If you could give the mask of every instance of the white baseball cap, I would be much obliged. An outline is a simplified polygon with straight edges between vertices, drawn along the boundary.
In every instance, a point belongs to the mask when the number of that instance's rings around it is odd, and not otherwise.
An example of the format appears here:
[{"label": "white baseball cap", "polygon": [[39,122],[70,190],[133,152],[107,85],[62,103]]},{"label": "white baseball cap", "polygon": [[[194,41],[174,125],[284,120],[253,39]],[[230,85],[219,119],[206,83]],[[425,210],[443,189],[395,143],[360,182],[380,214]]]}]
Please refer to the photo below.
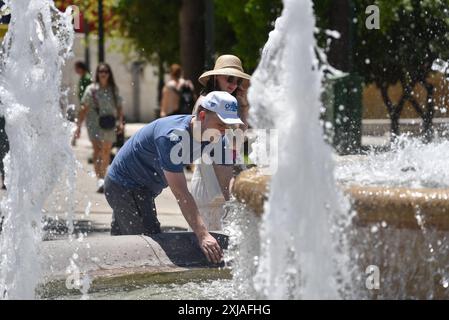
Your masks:
[{"label": "white baseball cap", "polygon": [[201,106],[206,109],[215,112],[220,120],[227,125],[244,124],[242,120],[238,117],[238,103],[236,98],[227,92],[223,91],[213,91],[208,94],[201,102]]}]

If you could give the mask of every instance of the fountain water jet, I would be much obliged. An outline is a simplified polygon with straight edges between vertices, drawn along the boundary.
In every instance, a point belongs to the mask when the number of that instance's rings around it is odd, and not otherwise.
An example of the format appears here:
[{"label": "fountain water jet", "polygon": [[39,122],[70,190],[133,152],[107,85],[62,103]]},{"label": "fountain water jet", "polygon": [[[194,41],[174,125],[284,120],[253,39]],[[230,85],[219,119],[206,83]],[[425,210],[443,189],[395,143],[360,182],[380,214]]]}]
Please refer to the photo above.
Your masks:
[{"label": "fountain water jet", "polygon": [[284,13],[276,24],[276,29],[271,34],[260,64],[253,78],[249,96],[252,107],[252,117],[258,127],[265,128],[276,127],[279,131],[279,168],[272,179],[269,200],[266,204],[261,230],[262,247],[260,261],[255,281],[257,290],[262,297],[277,299],[303,298],[307,299],[330,298],[338,298],[333,261],[335,257],[330,231],[331,227],[329,217],[339,211],[335,184],[333,180],[333,166],[330,147],[324,144],[322,128],[319,123],[321,75],[314,53],[315,44],[314,33],[315,23],[311,1],[284,0]]},{"label": "fountain water jet", "polygon": [[[242,221],[248,221],[242,230],[253,232],[261,222],[261,230],[256,242],[262,244],[259,252],[250,255],[244,250],[245,257],[238,257],[238,263],[248,260],[243,270],[249,270],[248,284],[254,284],[259,297],[279,299],[304,298],[443,299],[449,297],[448,262],[449,190],[447,182],[447,142],[443,138],[429,145],[408,137],[400,137],[390,152],[358,156],[334,157],[339,160],[335,165],[331,159],[331,151],[323,143],[322,128],[318,125],[320,74],[313,60],[313,24],[310,1],[286,1],[283,16],[277,21],[275,31],[271,34],[258,69],[254,75],[250,95],[253,121],[261,128],[279,128],[279,171],[271,178],[260,168],[242,173],[235,181],[234,192],[238,202],[236,211]],[[376,287],[370,276],[377,266],[381,283]],[[258,254],[256,276],[249,265]],[[350,201],[338,194],[339,186],[343,189]],[[257,216],[256,221],[244,220],[245,215]],[[259,150],[256,145],[256,159],[260,159]],[[239,246],[245,248],[248,244],[244,243]],[[339,247],[333,251],[332,244]]]},{"label": "fountain water jet", "polygon": [[11,9],[11,20],[8,33],[4,39],[0,75],[0,113],[4,115],[6,120],[6,130],[10,143],[10,152],[5,161],[7,195],[1,205],[1,211],[4,218],[3,230],[0,236],[0,299],[31,299],[35,297],[35,288],[40,278],[38,245],[41,240],[41,229],[42,209],[45,201],[63,176],[69,177],[68,183],[73,186],[75,171],[75,158],[70,146],[71,126],[63,117],[60,106],[61,92],[61,69],[69,55],[73,41],[73,29],[70,12],[61,13],[56,9],[52,0],[23,0],[19,1],[6,1],[6,5]]}]

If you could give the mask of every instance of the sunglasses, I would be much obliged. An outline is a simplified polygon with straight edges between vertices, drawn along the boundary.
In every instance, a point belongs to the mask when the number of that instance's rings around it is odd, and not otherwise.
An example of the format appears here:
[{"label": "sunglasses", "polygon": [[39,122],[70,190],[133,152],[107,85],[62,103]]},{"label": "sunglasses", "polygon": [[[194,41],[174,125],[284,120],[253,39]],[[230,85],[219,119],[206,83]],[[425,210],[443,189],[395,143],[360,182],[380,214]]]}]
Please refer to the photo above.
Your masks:
[{"label": "sunglasses", "polygon": [[107,70],[99,70],[99,74],[109,74],[109,71]]},{"label": "sunglasses", "polygon": [[238,78],[234,76],[229,76],[227,77],[227,81],[230,85],[231,84],[237,83],[238,86],[241,86],[243,82],[243,79],[242,78]]}]

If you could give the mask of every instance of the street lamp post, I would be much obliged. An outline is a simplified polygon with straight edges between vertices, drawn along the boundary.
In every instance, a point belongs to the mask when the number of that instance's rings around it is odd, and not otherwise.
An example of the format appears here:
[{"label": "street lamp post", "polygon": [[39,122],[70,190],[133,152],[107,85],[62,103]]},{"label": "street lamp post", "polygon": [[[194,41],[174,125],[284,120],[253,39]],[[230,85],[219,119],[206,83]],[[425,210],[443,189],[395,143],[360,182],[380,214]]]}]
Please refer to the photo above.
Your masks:
[{"label": "street lamp post", "polygon": [[100,63],[105,61],[105,57],[104,38],[104,25],[103,4],[103,0],[98,0],[98,62]]},{"label": "street lamp post", "polygon": [[87,66],[88,70],[92,70],[89,68],[91,67],[90,60],[90,46],[89,41],[90,43],[89,30],[89,25],[87,20],[84,16],[83,18],[84,33],[85,41],[85,53],[84,51],[85,59],[85,63]]}]

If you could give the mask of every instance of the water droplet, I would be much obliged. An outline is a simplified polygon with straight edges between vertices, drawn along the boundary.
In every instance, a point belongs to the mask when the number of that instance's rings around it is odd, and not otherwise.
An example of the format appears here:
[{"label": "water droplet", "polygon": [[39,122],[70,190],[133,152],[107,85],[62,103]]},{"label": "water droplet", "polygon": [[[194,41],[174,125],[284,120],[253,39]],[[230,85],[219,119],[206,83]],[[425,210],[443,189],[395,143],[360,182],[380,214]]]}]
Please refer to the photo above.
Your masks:
[{"label": "water droplet", "polygon": [[448,279],[443,279],[442,281],[442,285],[444,288],[448,288],[449,287],[449,283]]},{"label": "water droplet", "polygon": [[84,214],[87,216],[91,215],[90,214],[91,207],[91,203],[90,200],[87,204],[87,206],[86,206]]}]

